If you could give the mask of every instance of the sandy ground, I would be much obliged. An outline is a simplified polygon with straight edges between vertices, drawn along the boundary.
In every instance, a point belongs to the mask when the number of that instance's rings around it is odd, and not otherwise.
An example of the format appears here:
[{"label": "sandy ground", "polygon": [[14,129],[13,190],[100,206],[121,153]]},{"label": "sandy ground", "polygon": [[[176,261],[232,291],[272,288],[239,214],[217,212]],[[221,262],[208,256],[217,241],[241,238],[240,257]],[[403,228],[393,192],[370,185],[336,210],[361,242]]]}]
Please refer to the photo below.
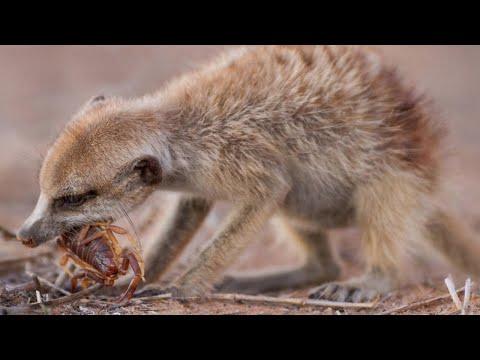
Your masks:
[{"label": "sandy ground", "polygon": [[[38,192],[37,176],[42,157],[71,114],[89,97],[100,93],[133,96],[157,89],[167,80],[206,60],[224,47],[214,46],[1,46],[0,51],[0,224],[15,230],[34,207]],[[480,178],[479,146],[480,125],[477,115],[480,111],[480,46],[383,46],[384,53],[421,89],[425,90],[435,102],[440,113],[450,125],[455,155],[451,175],[455,190],[450,202],[474,228],[480,231],[480,190],[477,183]],[[94,313],[191,314],[298,314],[379,313],[397,306],[446,293],[442,279],[454,269],[435,261],[430,269],[424,271],[423,282],[393,292],[373,310],[350,310],[304,307],[287,307],[215,302],[185,303],[174,301],[143,302],[137,301],[122,309],[111,309],[107,303],[87,300],[51,309],[51,313],[89,314]],[[257,240],[232,267],[236,270],[263,268],[276,265],[293,264],[299,260],[295,250],[276,233],[274,224],[270,224],[257,236]],[[32,269],[54,280],[56,268],[52,265],[58,256],[53,245],[31,250],[14,243],[0,241],[0,280],[9,287],[30,280],[24,273],[25,262],[20,261],[14,272],[10,266],[5,270],[2,265],[22,257],[33,257]],[[343,262],[345,278],[361,272],[363,260],[359,252],[358,233],[354,228],[332,233],[332,238]],[[219,204],[190,248],[190,253],[202,244],[213,232],[229,208],[228,204]],[[449,313],[455,309],[450,299],[405,313]],[[137,225],[154,203],[168,204],[173,194],[158,194],[132,216]],[[474,293],[472,313],[480,313],[480,301]],[[12,300],[12,304],[23,301],[32,294],[24,294]],[[464,280],[463,274],[455,274],[458,287]],[[183,256],[171,277],[181,269]],[[142,241],[148,242],[149,232],[141,235]],[[0,292],[0,306],[8,304]],[[289,294],[296,297],[304,296],[305,292]],[[46,252],[52,255],[45,257],[39,256]]]}]

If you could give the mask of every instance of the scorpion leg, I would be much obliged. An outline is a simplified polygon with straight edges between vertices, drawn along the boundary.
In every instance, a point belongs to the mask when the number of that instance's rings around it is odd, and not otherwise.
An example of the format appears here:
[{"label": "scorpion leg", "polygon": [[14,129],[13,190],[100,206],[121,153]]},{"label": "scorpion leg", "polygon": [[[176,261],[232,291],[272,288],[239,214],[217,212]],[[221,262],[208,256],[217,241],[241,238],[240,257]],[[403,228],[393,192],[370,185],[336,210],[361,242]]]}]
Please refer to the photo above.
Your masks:
[{"label": "scorpion leg", "polygon": [[126,254],[123,259],[120,268],[118,269],[119,273],[119,274],[124,275],[128,272],[128,269],[130,265],[130,261],[128,256],[126,256],[130,254]]},{"label": "scorpion leg", "polygon": [[68,268],[66,265],[67,264],[70,257],[68,254],[64,254],[59,261],[59,264],[64,271],[71,277],[73,277],[74,276],[72,272]]},{"label": "scorpion leg", "polygon": [[74,293],[77,283],[78,279],[88,278],[98,283],[104,284],[104,280],[97,276],[96,274],[89,270],[83,269],[81,269],[77,274],[72,277],[71,282],[71,293]]},{"label": "scorpion leg", "polygon": [[106,234],[106,231],[100,231],[98,232],[93,234],[87,238],[82,241],[80,241],[80,245],[83,246],[87,245],[88,244],[94,240],[95,240],[102,237]]},{"label": "scorpion leg", "polygon": [[[129,241],[132,245],[134,249],[134,255],[136,262],[139,266],[142,279],[144,278],[144,261],[140,255],[135,255],[141,253],[141,246],[140,242],[136,241],[132,235],[126,230],[120,227],[113,225],[111,225],[106,231],[111,243],[113,246],[118,256],[121,256],[122,251],[114,234],[115,233],[122,235],[126,235]],[[125,274],[128,269],[128,264],[124,270]],[[124,259],[127,257],[125,255]]]},{"label": "scorpion leg", "polygon": [[91,280],[86,277],[84,278],[83,279],[81,285],[83,286],[81,287],[85,289],[88,288],[89,284],[89,283]]},{"label": "scorpion leg", "polygon": [[109,229],[105,230],[105,231],[110,242],[117,256],[121,256],[122,252],[122,250],[119,244],[117,239],[114,235],[112,231]]},{"label": "scorpion leg", "polygon": [[59,261],[59,265],[63,267],[68,263],[69,258],[68,254],[64,254],[60,259]]},{"label": "scorpion leg", "polygon": [[112,232],[122,235],[128,234],[128,232],[127,230],[115,225],[110,225],[109,228]]},{"label": "scorpion leg", "polygon": [[129,302],[142,279],[142,271],[138,262],[138,261],[133,252],[131,252],[124,257],[121,267],[121,270],[125,272],[128,268],[129,264],[131,266],[134,272],[134,276],[131,281],[126,291],[116,302],[125,305]]},{"label": "scorpion leg", "polygon": [[137,251],[141,252],[141,244],[138,240],[133,237],[131,233],[130,233],[126,230],[120,227],[114,225],[110,225],[109,230],[117,234],[124,235],[126,236],[129,241],[135,249]]},{"label": "scorpion leg", "polygon": [[105,222],[96,222],[91,225],[99,227],[103,228],[106,228],[110,226],[111,222],[112,221],[109,221]]},{"label": "scorpion leg", "polygon": [[92,225],[87,224],[83,226],[79,234],[78,239],[77,241],[82,242],[83,242],[87,235],[89,230],[90,230],[91,226]]}]

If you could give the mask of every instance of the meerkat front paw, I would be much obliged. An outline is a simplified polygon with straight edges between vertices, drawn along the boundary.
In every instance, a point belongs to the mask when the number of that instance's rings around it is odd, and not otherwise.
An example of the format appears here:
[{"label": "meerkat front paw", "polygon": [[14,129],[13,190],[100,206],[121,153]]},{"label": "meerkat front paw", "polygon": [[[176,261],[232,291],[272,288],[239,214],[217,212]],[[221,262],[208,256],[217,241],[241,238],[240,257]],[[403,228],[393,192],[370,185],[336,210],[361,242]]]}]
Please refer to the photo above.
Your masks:
[{"label": "meerkat front paw", "polygon": [[182,299],[195,297],[196,298],[202,298],[207,296],[207,291],[200,291],[197,289],[187,288],[174,286],[164,287],[154,285],[152,286],[148,286],[136,293],[134,297],[139,298],[156,296],[170,294],[172,299]]},{"label": "meerkat front paw", "polygon": [[177,299],[182,300],[180,299],[196,298],[203,299],[207,298],[210,293],[209,287],[198,285],[193,286],[191,285],[186,285],[174,284],[165,289],[165,291],[171,293],[173,299]]},{"label": "meerkat front paw", "polygon": [[163,286],[155,284],[151,284],[146,286],[135,294],[134,297],[139,298],[143,297],[147,297],[170,294],[172,299],[178,299],[178,300],[190,298],[207,298],[210,292],[206,287],[196,286],[185,286],[174,284],[170,286]]},{"label": "meerkat front paw", "polygon": [[148,297],[162,295],[166,294],[170,294],[171,292],[168,288],[154,284],[150,284],[145,286],[141,289],[142,290],[137,291],[134,296],[135,298]]},{"label": "meerkat front paw", "polygon": [[374,274],[368,274],[361,277],[341,282],[332,282],[324,284],[310,291],[308,298],[343,302],[368,302],[372,301],[377,297],[385,294],[392,290],[393,280],[389,276],[382,274],[376,273]]}]

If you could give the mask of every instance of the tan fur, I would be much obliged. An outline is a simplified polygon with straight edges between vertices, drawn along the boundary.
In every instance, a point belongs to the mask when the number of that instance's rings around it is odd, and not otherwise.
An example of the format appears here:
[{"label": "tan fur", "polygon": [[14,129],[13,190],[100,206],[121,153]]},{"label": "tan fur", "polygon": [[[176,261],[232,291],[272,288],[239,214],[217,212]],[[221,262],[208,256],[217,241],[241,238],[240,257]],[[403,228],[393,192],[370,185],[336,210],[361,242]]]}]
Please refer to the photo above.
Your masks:
[{"label": "tan fur", "polygon": [[[48,225],[56,230],[111,216],[116,217],[140,204],[152,191],[159,189],[180,191],[190,195],[181,199],[147,256],[147,278],[152,280],[162,273],[195,233],[215,200],[229,200],[235,205],[234,210],[203,251],[192,258],[189,270],[171,285],[178,296],[205,294],[271,215],[279,212],[292,229],[292,234],[306,254],[305,265],[299,269],[239,278],[229,278],[218,288],[254,292],[334,280],[339,275],[326,238],[326,230],[356,223],[360,226],[368,264],[366,276],[348,282],[327,284],[313,292],[311,296],[343,300],[367,300],[392,288],[398,280],[399,259],[410,251],[410,245],[430,239],[438,242],[443,250],[454,244],[446,225],[429,225],[437,212],[435,199],[441,180],[443,125],[432,114],[425,101],[406,85],[375,51],[363,47],[341,46],[266,46],[238,49],[227,53],[197,70],[172,81],[156,93],[135,99],[116,98],[89,102],[76,116],[56,142],[45,159],[40,178],[42,193],[50,200],[70,192],[98,191],[98,197],[77,211],[48,213]],[[133,185],[136,178],[128,175],[129,164],[145,154],[159,159],[163,179],[158,186]],[[480,254],[477,246],[471,245],[476,250],[468,255],[468,270],[480,271],[473,264]],[[456,261],[461,267],[466,261]]]},{"label": "tan fur", "polygon": [[193,237],[207,215],[211,207],[210,203],[202,198],[197,198],[186,195],[178,197],[177,202],[165,219],[161,229],[162,233],[157,235],[162,241],[159,243],[153,243],[151,247],[146,251],[147,255],[146,262],[150,264],[147,269],[145,276],[149,281],[158,280],[168,268],[181,253],[182,249],[186,246]]}]

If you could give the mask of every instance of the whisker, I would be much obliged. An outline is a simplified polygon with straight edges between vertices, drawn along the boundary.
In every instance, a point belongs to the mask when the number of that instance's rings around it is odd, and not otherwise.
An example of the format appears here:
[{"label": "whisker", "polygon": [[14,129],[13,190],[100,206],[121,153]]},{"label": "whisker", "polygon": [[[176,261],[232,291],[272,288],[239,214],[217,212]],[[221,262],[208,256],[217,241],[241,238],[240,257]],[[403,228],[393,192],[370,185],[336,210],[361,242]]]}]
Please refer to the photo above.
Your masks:
[{"label": "whisker", "polygon": [[126,211],[125,211],[123,207],[120,207],[120,208],[128,222],[134,235],[135,240],[139,248],[140,252],[142,252],[143,251],[141,243],[139,240],[139,239],[135,226],[133,222]]},{"label": "whisker", "polygon": [[68,229],[64,232],[69,236],[73,236],[72,237],[76,235],[76,234],[77,233],[72,230]]}]

